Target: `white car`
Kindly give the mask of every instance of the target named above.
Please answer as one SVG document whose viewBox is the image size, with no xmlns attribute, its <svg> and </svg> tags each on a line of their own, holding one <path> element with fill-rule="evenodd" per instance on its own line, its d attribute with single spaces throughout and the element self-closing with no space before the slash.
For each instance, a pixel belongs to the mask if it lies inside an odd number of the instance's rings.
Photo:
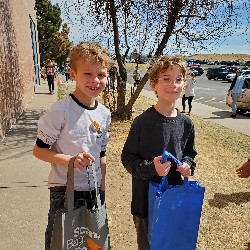
<svg viewBox="0 0 250 250">
<path fill-rule="evenodd" d="M 226 80 L 229 82 L 232 82 L 234 78 L 236 75 L 236 73 L 231 73 L 226 76 Z M 242 72 L 242 76 L 246 79 L 250 79 L 250 70 L 245 70 L 247 71 Z"/>
<path fill-rule="evenodd" d="M 250 68 L 248 67 L 242 67 L 241 70 L 242 74 L 243 73 L 250 70 Z"/>
<path fill-rule="evenodd" d="M 250 70 L 246 70 L 246 71 L 242 73 L 242 76 L 246 79 L 250 79 Z"/>
<path fill-rule="evenodd" d="M 226 77 L 226 79 L 228 82 L 232 82 L 234 78 L 236 75 L 236 73 L 229 73 Z"/>
</svg>

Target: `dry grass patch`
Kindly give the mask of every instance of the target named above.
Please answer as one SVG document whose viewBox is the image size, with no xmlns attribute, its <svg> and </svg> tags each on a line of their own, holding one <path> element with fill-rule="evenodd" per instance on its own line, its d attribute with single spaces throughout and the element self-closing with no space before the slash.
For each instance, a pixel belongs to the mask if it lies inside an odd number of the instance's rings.
<svg viewBox="0 0 250 250">
<path fill-rule="evenodd" d="M 196 128 L 196 145 L 198 152 L 196 160 L 197 164 L 195 175 L 192 179 L 199 180 L 206 189 L 197 247 L 197 250 L 245 250 L 250 249 L 250 218 L 249 214 L 250 208 L 250 186 L 249 179 L 241 179 L 236 176 L 235 171 L 238 166 L 249 157 L 250 141 L 250 137 L 234 131 L 192 115 L 191 116 Z M 121 164 L 120 155 L 132 121 L 126 121 L 122 122 L 113 119 L 110 131 L 110 142 L 108 150 L 107 185 L 106 198 L 109 217 L 111 241 L 114 250 L 122 249 L 131 250 L 137 249 L 136 238 L 133 222 L 130 213 L 131 189 L 131 177 Z M 134 117 L 152 105 L 154 101 L 144 97 L 139 97 L 134 106 Z M 63 93 L 67 92 L 67 87 L 62 87 Z"/>
</svg>

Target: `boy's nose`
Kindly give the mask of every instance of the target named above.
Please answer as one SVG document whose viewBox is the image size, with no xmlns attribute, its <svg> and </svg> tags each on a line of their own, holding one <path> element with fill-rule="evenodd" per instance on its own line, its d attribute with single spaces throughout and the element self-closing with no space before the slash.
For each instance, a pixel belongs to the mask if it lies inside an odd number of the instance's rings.
<svg viewBox="0 0 250 250">
<path fill-rule="evenodd" d="M 100 78 L 99 80 L 98 76 L 97 76 L 93 78 L 93 82 L 101 83 L 100 82 Z"/>
</svg>

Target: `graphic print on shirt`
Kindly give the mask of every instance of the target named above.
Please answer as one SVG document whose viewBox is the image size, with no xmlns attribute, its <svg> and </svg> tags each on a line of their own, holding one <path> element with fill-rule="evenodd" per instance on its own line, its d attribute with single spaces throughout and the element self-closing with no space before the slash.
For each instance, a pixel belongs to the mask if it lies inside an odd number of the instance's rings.
<svg viewBox="0 0 250 250">
<path fill-rule="evenodd" d="M 97 121 L 93 121 L 90 126 L 90 130 L 95 133 L 97 133 L 97 138 L 100 138 L 102 135 L 102 131 L 100 130 L 100 126 L 98 122 Z"/>
<path fill-rule="evenodd" d="M 49 75 L 53 75 L 53 67 L 51 66 L 47 66 L 46 69 L 46 74 Z"/>
</svg>

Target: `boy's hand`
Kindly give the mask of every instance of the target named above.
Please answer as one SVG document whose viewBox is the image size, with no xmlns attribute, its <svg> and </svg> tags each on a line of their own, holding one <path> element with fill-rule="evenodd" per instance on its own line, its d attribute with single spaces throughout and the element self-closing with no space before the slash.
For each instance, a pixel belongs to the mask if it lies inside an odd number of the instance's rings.
<svg viewBox="0 0 250 250">
<path fill-rule="evenodd" d="M 189 165 L 185 162 L 184 161 L 182 166 L 177 166 L 176 172 L 177 171 L 179 171 L 183 177 L 186 177 L 191 176 L 191 169 Z"/>
<path fill-rule="evenodd" d="M 74 164 L 74 168 L 78 168 L 81 169 L 85 167 L 90 166 L 93 164 L 91 163 L 95 161 L 95 158 L 89 153 L 83 152 L 79 154 L 78 154 L 75 160 Z"/>
<path fill-rule="evenodd" d="M 155 157 L 153 161 L 153 162 L 155 166 L 155 168 L 159 176 L 165 176 L 167 175 L 169 171 L 171 166 L 171 162 L 168 161 L 164 163 L 161 163 L 162 156 L 157 156 L 159 157 Z"/>
</svg>

